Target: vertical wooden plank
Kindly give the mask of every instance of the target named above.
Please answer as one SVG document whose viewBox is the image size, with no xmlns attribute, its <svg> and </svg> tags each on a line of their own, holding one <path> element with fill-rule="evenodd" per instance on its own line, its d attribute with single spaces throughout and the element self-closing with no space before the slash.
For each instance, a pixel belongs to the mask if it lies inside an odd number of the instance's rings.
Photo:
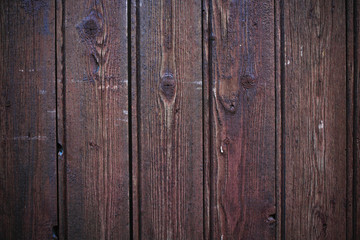
<svg viewBox="0 0 360 240">
<path fill-rule="evenodd" d="M 346 170 L 347 174 L 346 179 L 346 191 L 347 196 L 346 209 L 347 207 L 346 216 L 346 239 L 355 239 L 353 227 L 354 223 L 353 212 L 354 208 L 353 200 L 356 198 L 353 198 L 354 174 L 354 161 L 353 150 L 354 112 L 354 45 L 354 2 L 351 0 L 347 0 L 346 3 L 346 68 L 346 137 L 347 135 L 346 144 Z"/>
<path fill-rule="evenodd" d="M 65 117 L 66 121 L 64 154 L 65 158 L 66 190 L 67 205 L 66 209 L 67 235 L 68 239 L 129 239 L 130 230 L 129 201 L 129 172 L 128 79 L 128 43 L 127 38 L 128 32 L 127 1 L 82 1 L 66 1 L 63 7 L 65 12 L 65 104 Z"/>
<path fill-rule="evenodd" d="M 346 103 L 346 32 L 345 1 L 318 1 L 314 0 L 298 1 L 284 1 L 284 71 L 285 77 L 284 85 L 285 141 L 285 182 L 286 200 L 285 239 L 334 239 L 345 238 L 346 234 Z"/>
<path fill-rule="evenodd" d="M 55 73 L 55 21 L 55 8 L 54 1 L 47 1 L 2 1 L 0 5 L 0 59 L 1 63 L 0 72 L 1 79 L 0 84 L 0 153 L 0 239 L 52 239 L 52 227 L 57 225 L 56 167 L 56 124 Z"/>
<path fill-rule="evenodd" d="M 284 174 L 285 168 L 284 170 L 283 133 L 283 120 L 284 116 L 282 110 L 282 104 L 286 101 L 282 101 L 282 91 L 283 93 L 282 84 L 282 70 L 283 72 L 282 63 L 283 54 L 282 33 L 283 0 L 275 0 L 274 3 L 275 4 L 274 9 L 275 9 L 274 14 L 275 19 L 274 24 L 274 29 L 275 33 L 274 37 L 275 43 L 275 99 L 276 103 L 275 110 L 275 145 L 276 149 L 275 154 L 276 164 L 276 181 L 275 185 L 276 195 L 276 240 L 284 239 L 283 235 L 284 213 L 285 215 L 284 206 Z"/>
<path fill-rule="evenodd" d="M 201 10 L 201 1 L 196 0 L 182 1 L 169 0 L 153 1 L 147 1 L 139 0 L 139 6 L 138 39 L 139 43 L 138 76 L 138 132 L 139 143 L 138 148 L 140 202 L 140 238 L 145 239 L 203 239 L 203 172 L 202 97 Z"/>
<path fill-rule="evenodd" d="M 211 180 L 211 233 L 212 239 L 274 239 L 276 220 L 275 195 L 275 80 L 274 50 L 275 46 L 274 37 L 274 1 L 249 1 L 245 0 L 231 1 L 222 1 L 214 0 L 210 1 L 211 27 L 210 68 L 211 110 L 212 139 Z"/>
<path fill-rule="evenodd" d="M 360 71 L 360 65 L 359 61 L 360 55 L 360 7 L 360 2 L 355 0 L 353 5 L 354 17 L 353 21 L 354 21 L 354 59 L 354 89 L 353 102 L 354 106 L 353 111 L 354 116 L 353 121 L 353 159 L 354 157 L 353 163 L 354 163 L 353 167 L 354 171 L 353 194 L 354 201 L 353 202 L 353 229 L 354 233 L 353 235 L 353 239 L 358 239 L 360 236 L 360 178 L 360 131 L 359 124 L 360 118 L 359 103 L 360 83 L 359 85 Z"/>
</svg>

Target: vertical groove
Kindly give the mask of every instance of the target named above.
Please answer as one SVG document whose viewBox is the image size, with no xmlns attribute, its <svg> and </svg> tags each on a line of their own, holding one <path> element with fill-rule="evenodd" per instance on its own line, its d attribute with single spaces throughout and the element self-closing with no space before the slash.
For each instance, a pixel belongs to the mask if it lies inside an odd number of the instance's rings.
<svg viewBox="0 0 360 240">
<path fill-rule="evenodd" d="M 132 181 L 133 173 L 133 166 L 132 168 L 133 160 L 133 156 L 132 151 L 133 147 L 132 136 L 132 99 L 132 58 L 131 43 L 132 45 L 131 38 L 132 37 L 131 30 L 131 0 L 127 0 L 127 23 L 128 53 L 127 51 L 128 57 L 128 135 L 129 147 L 128 151 L 129 157 L 129 222 L 130 240 L 134 239 L 133 228 L 133 179 Z"/>
<path fill-rule="evenodd" d="M 209 0 L 208 15 L 208 52 L 208 75 L 209 87 L 208 88 L 209 106 L 209 151 L 209 179 L 210 184 L 209 191 L 209 204 L 210 210 L 209 215 L 209 238 L 213 240 L 213 233 L 214 229 L 213 222 L 213 217 L 214 219 L 212 208 L 213 185 L 213 181 L 214 181 L 212 172 L 213 170 L 213 159 L 214 161 L 213 152 L 213 111 L 212 113 L 213 107 L 213 99 L 212 95 L 213 83 L 212 69 L 213 65 L 212 60 L 213 31 L 212 26 L 212 0 Z"/>
<path fill-rule="evenodd" d="M 136 0 L 136 11 L 135 15 L 136 23 L 136 35 L 135 33 L 136 43 L 136 106 L 137 114 L 136 112 L 137 122 L 137 162 L 137 175 L 138 179 L 137 184 L 138 189 L 137 190 L 138 196 L 137 194 L 138 208 L 138 230 L 137 228 L 139 239 L 141 239 L 141 179 L 140 175 L 141 171 L 141 163 L 140 165 L 141 157 L 141 142 L 140 138 L 141 126 L 141 110 L 140 105 L 141 95 L 140 80 L 141 82 L 140 75 L 140 10 L 139 8 L 140 4 L 140 0 Z"/>
<path fill-rule="evenodd" d="M 353 18 L 354 30 L 354 68 L 353 99 L 353 239 L 357 239 L 357 227 L 356 229 L 357 223 L 357 182 L 358 172 L 357 174 L 358 169 L 357 158 L 358 152 L 357 148 L 358 130 L 358 105 L 357 101 L 358 95 L 357 97 L 358 91 L 358 55 L 357 57 L 358 49 L 358 15 L 357 2 L 356 0 L 352 2 L 354 4 L 353 8 L 354 14 Z"/>
<path fill-rule="evenodd" d="M 280 98 L 281 104 L 281 240 L 285 240 L 285 209 L 286 211 L 285 205 L 286 201 L 285 196 L 285 157 L 285 49 L 284 42 L 285 44 L 284 21 L 284 0 L 280 0 L 280 79 L 281 83 L 280 88 L 281 88 L 280 93 L 281 94 Z"/>
</svg>

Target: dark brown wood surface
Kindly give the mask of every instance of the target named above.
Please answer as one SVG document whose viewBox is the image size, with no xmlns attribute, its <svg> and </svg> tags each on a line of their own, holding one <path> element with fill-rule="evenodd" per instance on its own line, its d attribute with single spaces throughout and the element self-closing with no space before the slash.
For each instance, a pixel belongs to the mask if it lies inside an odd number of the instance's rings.
<svg viewBox="0 0 360 240">
<path fill-rule="evenodd" d="M 357 239 L 360 238 L 360 129 L 359 125 L 360 117 L 360 112 L 359 108 L 360 104 L 359 100 L 360 88 L 360 61 L 360 34 L 360 5 L 359 1 L 354 0 L 354 2 L 350 1 L 353 5 L 353 15 L 348 14 L 348 16 L 354 16 L 353 21 L 354 36 L 353 40 L 354 42 L 353 55 L 349 55 L 355 57 L 353 58 L 354 66 L 354 73 L 353 71 L 354 82 L 352 86 L 349 86 L 350 89 L 354 89 L 352 101 L 353 105 L 353 134 L 352 138 L 353 142 L 352 154 L 353 158 L 348 158 L 353 161 L 353 200 L 352 216 L 353 222 L 353 239 Z"/>
<path fill-rule="evenodd" d="M 53 230 L 57 227 L 56 152 L 56 110 L 55 87 L 55 5 L 53 1 L 1 1 L 0 8 L 0 160 L 0 239 L 51 239 Z"/>
<path fill-rule="evenodd" d="M 130 239 L 129 183 L 128 84 L 127 5 L 125 1 L 67 1 L 63 4 L 64 18 L 63 25 L 64 42 L 63 53 L 65 57 L 65 62 L 63 68 L 64 105 L 65 133 L 63 149 L 65 165 L 63 171 L 63 183 L 66 188 L 65 198 L 66 212 L 64 216 L 66 225 L 64 237 L 68 239 Z"/>
<path fill-rule="evenodd" d="M 248 0 L 129 0 L 123 1 L 101 0 L 2 0 L 0 7 L 0 239 L 293 239 L 360 239 L 360 195 L 359 60 L 360 3 L 355 0 L 275 0 L 252 1 Z"/>
<path fill-rule="evenodd" d="M 138 106 L 137 110 L 138 154 L 132 158 L 138 163 L 137 168 L 139 172 L 138 191 L 139 204 L 135 207 L 140 215 L 138 219 L 141 239 L 201 239 L 203 235 L 203 171 L 202 116 L 202 79 L 201 28 L 201 1 L 185 1 L 164 0 L 160 1 L 138 1 L 138 16 L 136 41 L 138 41 L 137 84 L 137 96 Z"/>
<path fill-rule="evenodd" d="M 356 104 L 354 104 L 354 100 L 355 95 L 354 86 L 355 83 L 354 78 L 354 64 L 355 60 L 354 57 L 356 56 L 355 51 L 354 38 L 356 35 L 354 32 L 354 6 L 355 2 L 351 0 L 347 0 L 346 3 L 346 53 L 347 59 L 346 70 L 346 94 L 347 106 L 346 104 L 347 119 L 346 132 L 347 130 L 346 164 L 347 174 L 346 178 L 347 194 L 347 201 L 346 205 L 347 209 L 346 214 L 346 239 L 356 239 L 356 227 L 354 228 L 356 221 L 356 197 L 354 196 L 356 185 L 355 181 L 357 169 L 356 169 L 355 165 L 356 158 L 354 158 L 355 153 L 354 150 L 354 136 L 356 136 L 354 133 L 354 110 L 356 110 Z"/>
<path fill-rule="evenodd" d="M 209 15 L 211 19 L 210 40 L 209 82 L 211 143 L 210 168 L 210 238 L 215 239 L 274 239 L 276 215 L 275 200 L 275 123 L 274 26 L 274 6 L 273 1 L 215 1 L 210 1 Z"/>
<path fill-rule="evenodd" d="M 345 1 L 339 1 L 314 1 L 284 1 L 283 39 L 284 45 L 283 65 L 284 71 L 283 80 L 284 122 L 285 130 L 284 134 L 285 174 L 284 178 L 285 190 L 285 212 L 284 239 L 345 239 L 346 235 L 346 83 L 346 34 Z"/>
</svg>

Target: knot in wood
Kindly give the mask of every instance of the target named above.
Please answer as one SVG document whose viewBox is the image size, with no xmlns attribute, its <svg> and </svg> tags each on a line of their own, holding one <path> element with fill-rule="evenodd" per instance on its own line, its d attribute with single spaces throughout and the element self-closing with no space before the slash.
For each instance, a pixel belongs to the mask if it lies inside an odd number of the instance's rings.
<svg viewBox="0 0 360 240">
<path fill-rule="evenodd" d="M 241 84 L 245 89 L 249 89 L 254 87 L 256 84 L 256 78 L 252 75 L 245 75 L 241 77 Z"/>
<path fill-rule="evenodd" d="M 172 73 L 166 73 L 161 77 L 161 81 L 160 85 L 161 91 L 167 100 L 171 100 L 174 97 L 176 89 L 176 83 Z"/>
<path fill-rule="evenodd" d="M 80 38 L 84 41 L 89 43 L 90 44 L 94 44 L 95 42 L 95 38 L 101 35 L 102 33 L 102 15 L 98 12 L 94 10 L 92 10 L 89 15 L 84 18 L 76 27 L 78 31 Z"/>
<path fill-rule="evenodd" d="M 237 109 L 239 100 L 239 93 L 237 92 L 233 92 L 226 96 L 220 96 L 220 99 L 222 104 L 226 111 L 230 112 L 231 113 L 235 113 Z"/>
<path fill-rule="evenodd" d="M 94 19 L 89 19 L 85 21 L 83 25 L 84 32 L 87 36 L 91 37 L 95 37 L 99 30 L 99 27 Z"/>
</svg>

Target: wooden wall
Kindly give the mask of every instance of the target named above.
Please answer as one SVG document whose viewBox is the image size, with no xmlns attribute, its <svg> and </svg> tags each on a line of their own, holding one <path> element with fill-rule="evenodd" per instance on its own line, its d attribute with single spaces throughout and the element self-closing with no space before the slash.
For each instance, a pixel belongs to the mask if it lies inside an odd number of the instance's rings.
<svg viewBox="0 0 360 240">
<path fill-rule="evenodd" d="M 241 0 L 77 0 L 0 0 L 0 239 L 280 239 L 360 239 L 360 113 L 359 109 L 360 3 L 356 0 L 263 0 L 259 1 Z"/>
</svg>

